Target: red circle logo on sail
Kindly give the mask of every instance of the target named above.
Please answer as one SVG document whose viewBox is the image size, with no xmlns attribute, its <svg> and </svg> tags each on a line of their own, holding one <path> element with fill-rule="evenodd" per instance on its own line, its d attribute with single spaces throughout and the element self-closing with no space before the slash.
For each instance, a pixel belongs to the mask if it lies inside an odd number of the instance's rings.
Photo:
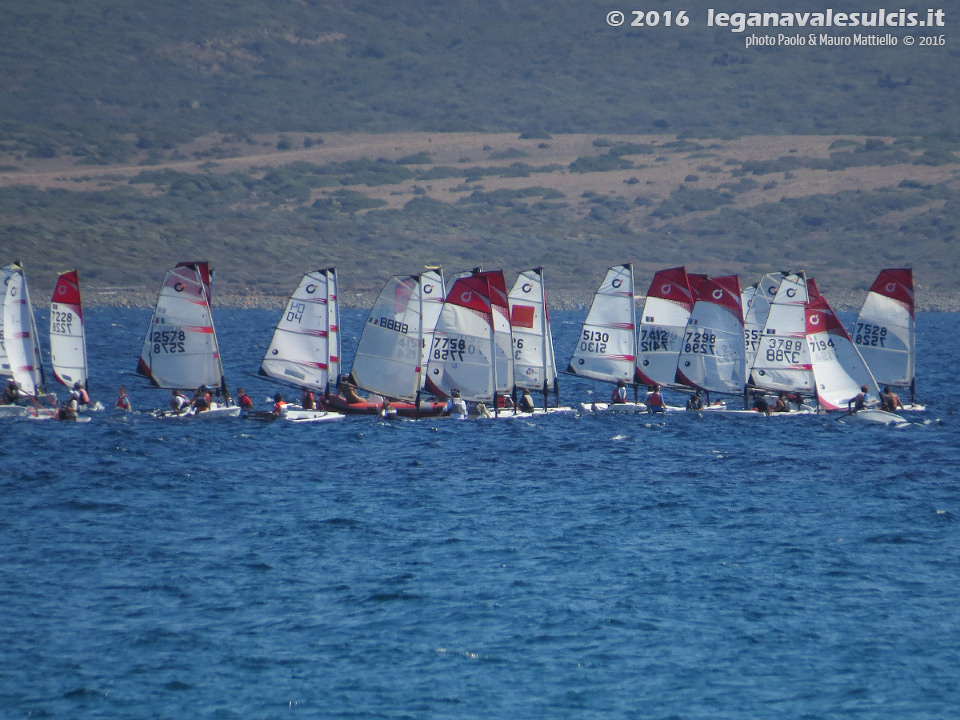
<svg viewBox="0 0 960 720">
<path fill-rule="evenodd" d="M 670 294 L 671 290 L 672 289 L 670 284 L 664 284 L 661 288 L 661 294 L 666 295 Z"/>
<path fill-rule="evenodd" d="M 894 283 L 888 283 L 885 287 L 886 292 L 891 293 L 893 293 L 896 289 L 896 284 Z"/>
<path fill-rule="evenodd" d="M 717 289 L 713 291 L 712 296 L 715 300 L 719 300 L 722 299 L 723 295 L 723 290 L 721 289 Z"/>
<path fill-rule="evenodd" d="M 461 298 L 462 303 L 470 303 L 472 299 L 472 291 L 467 291 L 462 293 Z"/>
</svg>

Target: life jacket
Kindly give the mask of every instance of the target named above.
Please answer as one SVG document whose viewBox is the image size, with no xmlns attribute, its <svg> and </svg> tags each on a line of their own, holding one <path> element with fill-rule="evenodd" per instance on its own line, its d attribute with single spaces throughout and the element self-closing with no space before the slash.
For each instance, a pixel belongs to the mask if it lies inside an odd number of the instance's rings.
<svg viewBox="0 0 960 720">
<path fill-rule="evenodd" d="M 650 407 L 664 407 L 664 402 L 662 396 L 659 392 L 653 392 L 648 395 L 646 404 Z"/>
<path fill-rule="evenodd" d="M 626 403 L 627 392 L 626 387 L 622 387 L 618 386 L 614 390 L 611 396 L 611 402 L 616 403 Z"/>
<path fill-rule="evenodd" d="M 128 397 L 126 393 L 124 393 L 119 395 L 115 407 L 118 409 L 122 409 L 126 410 L 130 409 L 130 402 Z"/>
<path fill-rule="evenodd" d="M 239 398 L 239 403 L 242 409 L 253 409 L 253 402 L 249 396 L 244 393 Z"/>
<path fill-rule="evenodd" d="M 82 405 L 86 405 L 90 402 L 90 398 L 88 392 L 83 388 L 78 389 L 78 404 Z"/>
</svg>

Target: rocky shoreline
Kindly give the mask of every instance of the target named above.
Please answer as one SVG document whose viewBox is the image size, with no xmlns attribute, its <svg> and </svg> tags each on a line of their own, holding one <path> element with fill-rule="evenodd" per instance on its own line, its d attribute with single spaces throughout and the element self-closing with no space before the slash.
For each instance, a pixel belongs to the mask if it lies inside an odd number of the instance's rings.
<svg viewBox="0 0 960 720">
<path fill-rule="evenodd" d="M 156 293 L 133 288 L 112 288 L 108 289 L 84 288 L 84 304 L 89 307 L 152 308 L 156 300 Z M 235 309 L 257 309 L 282 310 L 289 299 L 285 296 L 267 295 L 252 289 L 244 293 L 217 293 L 216 306 Z M 921 312 L 960 312 L 960 291 L 952 293 L 944 292 L 929 293 L 917 290 L 917 309 Z M 567 310 L 586 309 L 592 300 L 592 293 L 561 292 L 548 293 L 548 305 L 555 310 Z M 850 291 L 830 292 L 828 299 L 832 307 L 839 312 L 858 311 L 866 293 Z M 376 298 L 375 294 L 358 293 L 341 300 L 341 306 L 350 309 L 370 309 Z"/>
</svg>

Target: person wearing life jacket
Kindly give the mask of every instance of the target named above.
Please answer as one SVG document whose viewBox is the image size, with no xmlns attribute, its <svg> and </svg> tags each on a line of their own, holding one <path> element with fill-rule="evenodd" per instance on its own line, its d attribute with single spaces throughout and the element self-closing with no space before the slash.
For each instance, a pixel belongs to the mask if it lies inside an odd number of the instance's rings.
<svg viewBox="0 0 960 720">
<path fill-rule="evenodd" d="M 453 389 L 451 396 L 444 407 L 443 414 L 448 414 L 451 418 L 456 419 L 463 420 L 467 418 L 468 408 L 466 401 L 461 398 L 461 392 L 457 389 Z"/>
<path fill-rule="evenodd" d="M 645 403 L 649 413 L 661 413 L 665 412 L 665 404 L 662 397 L 660 389 L 660 385 L 653 385 L 645 398 Z"/>
<path fill-rule="evenodd" d="M 76 395 L 72 392 L 71 394 L 70 400 L 59 408 L 56 416 L 58 420 L 71 421 L 76 421 L 77 419 L 78 404 Z"/>
<path fill-rule="evenodd" d="M 760 393 L 756 393 L 754 396 L 753 410 L 757 411 L 766 416 L 771 415 L 771 410 L 765 397 Z"/>
<path fill-rule="evenodd" d="M 626 380 L 620 379 L 611 396 L 611 404 L 622 404 L 627 402 L 627 397 Z"/>
<path fill-rule="evenodd" d="M 242 386 L 237 389 L 237 401 L 242 410 L 252 410 L 254 407 L 254 403 Z"/>
<path fill-rule="evenodd" d="M 518 403 L 520 411 L 526 413 L 533 413 L 536 408 L 535 404 L 528 388 L 524 388 Z"/>
<path fill-rule="evenodd" d="M 694 395 L 689 398 L 686 404 L 686 409 L 690 411 L 701 411 L 704 407 L 704 402 L 701 389 L 697 389 Z"/>
<path fill-rule="evenodd" d="M 853 414 L 864 408 L 869 399 L 869 389 L 867 385 L 862 385 L 860 389 L 860 393 L 854 397 L 848 400 L 848 413 Z"/>
<path fill-rule="evenodd" d="M 73 390 L 77 395 L 77 403 L 79 409 L 83 409 L 89 404 L 90 400 L 89 394 L 79 381 L 76 381 L 73 386 Z"/>
<path fill-rule="evenodd" d="M 172 411 L 177 414 L 181 414 L 188 408 L 189 404 L 185 396 L 177 388 L 171 391 L 171 397 L 170 406 Z"/>
<path fill-rule="evenodd" d="M 132 408 L 131 402 L 127 394 L 125 386 L 120 386 L 118 392 L 118 397 L 115 406 L 115 408 L 119 410 L 130 411 Z"/>
<path fill-rule="evenodd" d="M 11 377 L 7 382 L 4 388 L 3 394 L 0 398 L 0 405 L 15 405 L 21 396 L 21 395 L 18 383 Z"/>
<path fill-rule="evenodd" d="M 316 403 L 314 394 L 310 388 L 305 386 L 302 389 L 300 401 L 301 407 L 305 410 L 316 410 Z"/>
<path fill-rule="evenodd" d="M 283 399 L 281 393 L 276 393 L 274 397 L 275 403 L 272 411 L 274 415 L 278 416 L 282 415 L 286 407 L 287 403 Z"/>
<path fill-rule="evenodd" d="M 397 409 L 391 405 L 391 401 L 385 398 L 379 411 L 379 416 L 383 419 L 392 419 L 397 417 Z"/>
<path fill-rule="evenodd" d="M 780 391 L 775 402 L 771 412 L 790 412 L 789 405 L 787 401 L 785 393 L 782 391 Z"/>
</svg>

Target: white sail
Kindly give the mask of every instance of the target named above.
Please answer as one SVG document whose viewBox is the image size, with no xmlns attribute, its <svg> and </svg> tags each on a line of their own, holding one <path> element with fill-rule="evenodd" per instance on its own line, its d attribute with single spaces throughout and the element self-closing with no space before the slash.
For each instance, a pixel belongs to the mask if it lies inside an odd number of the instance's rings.
<svg viewBox="0 0 960 720">
<path fill-rule="evenodd" d="M 494 401 L 494 394 L 508 394 L 513 386 L 513 358 L 511 350 L 507 294 L 502 271 L 487 271 L 460 278 L 454 283 L 444 303 L 435 331 L 427 372 L 427 388 L 436 395 L 449 396 L 454 389 L 459 390 L 463 399 L 485 403 Z"/>
<path fill-rule="evenodd" d="M 678 360 L 677 377 L 684 384 L 711 392 L 741 395 L 744 391 L 745 365 L 745 350 L 740 286 L 737 276 L 710 278 L 706 281 L 696 302 L 687 324 Z"/>
<path fill-rule="evenodd" d="M 446 295 L 443 275 L 441 268 L 432 268 L 420 274 L 419 286 L 422 305 L 421 310 L 421 356 L 420 387 L 423 388 L 426 382 L 426 371 L 433 342 L 433 337 L 438 320 L 443 307 L 444 299 Z"/>
<path fill-rule="evenodd" d="M 513 336 L 515 384 L 517 388 L 525 388 L 546 393 L 556 386 L 556 368 L 553 342 L 548 310 L 544 291 L 543 267 L 520 272 L 509 294 L 511 327 Z"/>
<path fill-rule="evenodd" d="M 60 273 L 50 304 L 50 354 L 54 377 L 60 383 L 72 388 L 77 381 L 86 389 L 88 381 L 88 376 L 84 322 L 77 270 Z"/>
<path fill-rule="evenodd" d="M 801 272 L 783 278 L 771 304 L 758 349 L 750 373 L 750 384 L 758 388 L 775 391 L 795 392 L 808 395 L 814 395 L 815 386 L 805 330 L 806 324 L 805 312 L 809 299 L 806 276 Z"/>
<path fill-rule="evenodd" d="M 328 376 L 332 384 L 338 382 L 341 371 L 341 343 L 338 276 L 335 268 L 329 268 L 323 271 L 327 281 L 328 343 Z"/>
<path fill-rule="evenodd" d="M 13 273 L 7 277 L 7 285 L 3 308 L 3 323 L 6 352 L 12 376 L 22 392 L 28 395 L 35 396 L 44 393 L 44 376 L 35 320 L 26 280 L 21 267 L 15 264 Z"/>
<path fill-rule="evenodd" d="M 892 385 L 913 388 L 915 373 L 915 312 L 912 269 L 907 268 L 882 270 L 866 296 L 851 334 L 854 342 L 880 385 Z"/>
<path fill-rule="evenodd" d="M 182 263 L 166 273 L 143 345 L 137 372 L 149 378 L 154 385 L 164 388 L 197 388 L 201 386 L 219 387 L 224 385 L 222 364 L 208 294 L 211 274 L 206 263 Z"/>
<path fill-rule="evenodd" d="M 633 268 L 631 263 L 610 267 L 603 281 L 595 294 L 593 302 L 582 327 L 577 346 L 568 365 L 568 372 L 584 377 L 616 383 L 621 379 L 633 384 L 636 377 L 636 341 Z"/>
<path fill-rule="evenodd" d="M 879 396 L 879 388 L 864 359 L 823 296 L 809 302 L 806 312 L 806 332 L 819 404 L 829 410 L 846 410 L 849 401 L 860 392 L 861 386 L 865 386 L 876 400 Z"/>
<path fill-rule="evenodd" d="M 337 334 L 331 331 L 331 320 L 333 315 L 330 304 L 330 280 L 336 276 L 330 270 L 316 270 L 303 276 L 297 288 L 291 296 L 276 328 L 259 370 L 259 374 L 299 387 L 306 387 L 326 393 L 329 382 L 335 378 L 333 356 L 339 357 L 338 351 L 331 347 L 336 341 Z"/>
<path fill-rule="evenodd" d="M 695 301 L 685 267 L 678 267 L 660 271 L 655 274 L 643 304 L 637 348 L 637 372 L 641 382 L 649 386 L 656 384 L 666 386 L 675 384 L 678 360 L 685 331 Z"/>
<path fill-rule="evenodd" d="M 422 340 L 424 336 L 421 319 L 421 313 L 424 305 L 422 276 L 406 275 L 391 277 L 380 293 L 369 315 L 363 330 L 353 362 L 351 373 L 354 381 L 358 387 L 388 398 L 413 402 L 421 388 L 423 349 Z"/>
<path fill-rule="evenodd" d="M 10 280 L 17 272 L 19 266 L 15 264 L 0 267 L 0 296 L 0 375 L 7 376 L 12 376 L 12 371 L 5 347 L 2 302 L 5 297 Z"/>
<path fill-rule="evenodd" d="M 748 374 L 753 365 L 760 346 L 769 312 L 771 306 L 783 279 L 788 273 L 766 273 L 761 280 L 744 291 L 742 295 L 744 314 L 744 327 L 747 369 Z"/>
</svg>

